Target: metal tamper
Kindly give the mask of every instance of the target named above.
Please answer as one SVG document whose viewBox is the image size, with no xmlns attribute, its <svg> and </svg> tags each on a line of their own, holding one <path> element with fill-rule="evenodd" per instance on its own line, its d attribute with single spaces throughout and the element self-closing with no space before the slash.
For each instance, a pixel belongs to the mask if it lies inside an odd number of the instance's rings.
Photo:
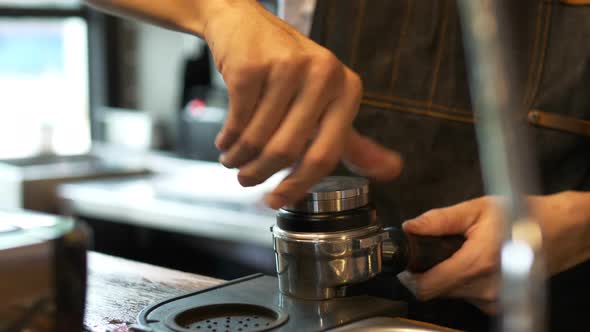
<svg viewBox="0 0 590 332">
<path fill-rule="evenodd" d="M 304 299 L 322 300 L 345 295 L 346 287 L 358 283 L 369 280 L 384 270 L 401 271 L 405 269 L 415 272 L 423 272 L 449 257 L 460 248 L 465 239 L 462 235 L 436 237 L 408 235 L 395 228 L 385 228 L 378 222 L 376 210 L 370 203 L 368 180 L 358 177 L 333 176 L 325 178 L 309 190 L 301 201 L 284 207 L 278 211 L 276 224 L 272 228 L 273 239 L 280 292 L 286 295 Z"/>
</svg>

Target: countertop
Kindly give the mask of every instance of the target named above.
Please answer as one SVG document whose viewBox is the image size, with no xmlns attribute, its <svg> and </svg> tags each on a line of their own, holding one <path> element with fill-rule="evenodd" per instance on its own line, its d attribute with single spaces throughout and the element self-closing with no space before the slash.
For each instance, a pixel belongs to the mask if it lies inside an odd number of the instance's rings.
<svg viewBox="0 0 590 332">
<path fill-rule="evenodd" d="M 88 253 L 88 265 L 89 271 L 84 330 L 88 332 L 127 332 L 129 324 L 135 324 L 138 313 L 146 306 L 170 297 L 219 284 L 222 280 L 207 277 L 173 270 L 93 252 Z"/>
<path fill-rule="evenodd" d="M 212 239 L 226 240 L 272 248 L 272 241 L 269 229 L 275 222 L 275 212 L 265 207 L 261 202 L 263 195 L 273 189 L 286 173 L 277 174 L 262 185 L 248 188 L 241 187 L 237 180 L 237 170 L 227 169 L 217 163 L 181 159 L 153 152 L 137 153 L 106 150 L 98 154 L 105 160 L 114 160 L 118 156 L 121 162 L 129 166 L 143 167 L 152 171 L 151 175 L 112 179 L 94 180 L 65 184 L 60 187 L 59 195 L 66 212 L 79 216 L 172 232 L 206 237 Z"/>
<path fill-rule="evenodd" d="M 222 280 L 168 269 L 93 252 L 88 253 L 88 266 L 89 270 L 84 332 L 130 332 L 129 326 L 136 323 L 136 318 L 140 311 L 147 306 L 167 298 L 220 284 Z M 374 317 L 341 327 L 335 330 L 341 332 L 364 331 L 375 331 L 379 332 L 392 331 L 443 332 L 460 332 L 458 331 L 401 318 L 385 317 Z"/>
</svg>

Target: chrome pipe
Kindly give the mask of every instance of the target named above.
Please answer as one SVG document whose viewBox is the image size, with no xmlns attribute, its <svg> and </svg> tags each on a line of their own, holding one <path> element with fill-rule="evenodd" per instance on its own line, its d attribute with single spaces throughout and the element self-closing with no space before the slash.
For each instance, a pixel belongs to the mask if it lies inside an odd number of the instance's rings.
<svg viewBox="0 0 590 332">
<path fill-rule="evenodd" d="M 484 181 L 487 194 L 497 196 L 503 224 L 501 228 L 504 233 L 501 250 L 501 285 L 500 304 L 502 309 L 498 322 L 498 330 L 516 332 L 543 331 L 545 326 L 544 314 L 545 308 L 545 275 L 540 226 L 530 217 L 525 195 L 534 185 L 534 176 L 529 175 L 531 159 L 524 148 L 527 139 L 526 130 L 519 116 L 525 114 L 520 103 L 514 68 L 516 62 L 508 53 L 512 41 L 508 37 L 520 33 L 511 26 L 508 8 L 512 0 L 459 0 L 460 15 L 468 62 L 469 81 L 474 111 L 479 150 Z"/>
</svg>

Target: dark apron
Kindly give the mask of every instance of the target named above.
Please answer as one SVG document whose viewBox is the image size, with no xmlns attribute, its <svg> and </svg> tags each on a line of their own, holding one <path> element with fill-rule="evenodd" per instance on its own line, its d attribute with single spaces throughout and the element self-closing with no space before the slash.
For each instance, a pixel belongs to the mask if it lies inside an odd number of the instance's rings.
<svg viewBox="0 0 590 332">
<path fill-rule="evenodd" d="M 346 64 L 361 75 L 365 89 L 361 109 L 355 125 L 361 132 L 402 153 L 405 160 L 405 168 L 400 178 L 392 182 L 373 185 L 374 198 L 380 217 L 385 223 L 397 225 L 430 209 L 454 204 L 484 195 L 468 88 L 465 59 L 456 2 L 452 0 L 318 0 L 311 37 L 332 51 Z M 536 157 L 543 194 L 569 190 L 590 190 L 590 70 L 590 6 L 568 6 L 556 0 L 511 0 L 511 16 L 517 18 L 518 35 L 513 36 L 516 42 L 509 54 L 516 60 L 517 87 L 525 110 L 521 117 L 530 123 L 534 153 Z M 583 264 L 575 269 L 553 278 L 551 282 L 551 321 L 555 331 L 566 331 L 565 324 L 577 324 L 590 307 L 590 264 Z M 411 317 L 468 330 L 486 330 L 489 322 L 486 317 L 468 304 L 455 300 L 438 300 L 423 304 L 411 301 Z M 394 297 L 404 296 L 404 292 L 395 286 L 393 292 Z"/>
</svg>

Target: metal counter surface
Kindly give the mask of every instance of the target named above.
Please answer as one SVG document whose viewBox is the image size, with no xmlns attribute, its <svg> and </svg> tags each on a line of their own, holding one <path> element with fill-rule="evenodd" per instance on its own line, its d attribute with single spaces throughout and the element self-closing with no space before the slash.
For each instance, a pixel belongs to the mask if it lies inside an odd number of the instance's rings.
<svg viewBox="0 0 590 332">
<path fill-rule="evenodd" d="M 67 208 L 75 215 L 161 230 L 206 237 L 272 247 L 272 240 L 269 229 L 274 222 L 274 214 L 267 212 L 258 212 L 253 208 L 243 207 L 229 203 L 199 202 L 193 202 L 181 198 L 161 197 L 157 194 L 154 185 L 154 179 L 146 177 L 121 180 L 106 180 L 85 182 L 65 185 L 60 189 L 60 197 L 66 201 Z"/>
<path fill-rule="evenodd" d="M 65 211 L 74 215 L 185 234 L 258 245 L 272 248 L 272 239 L 269 229 L 275 219 L 273 211 L 263 206 L 261 202 L 264 193 L 270 191 L 286 173 L 277 174 L 262 185 L 250 188 L 242 188 L 237 181 L 237 170 L 227 169 L 217 163 L 186 160 L 161 155 L 156 153 L 140 154 L 123 154 L 119 152 L 101 153 L 109 159 L 119 156 L 127 164 L 141 165 L 153 171 L 155 175 L 131 177 L 123 179 L 96 180 L 65 184 L 60 187 L 59 192 Z"/>
</svg>

